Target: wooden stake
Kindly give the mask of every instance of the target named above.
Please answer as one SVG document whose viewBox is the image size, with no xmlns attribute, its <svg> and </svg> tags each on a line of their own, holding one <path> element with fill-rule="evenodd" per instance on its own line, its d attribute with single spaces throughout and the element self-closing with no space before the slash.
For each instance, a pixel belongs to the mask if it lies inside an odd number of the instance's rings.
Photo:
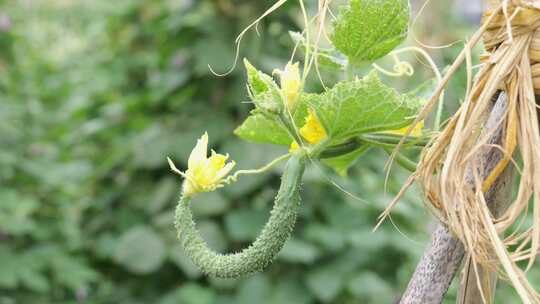
<svg viewBox="0 0 540 304">
<path fill-rule="evenodd" d="M 444 297 L 462 261 L 465 254 L 464 248 L 460 241 L 453 236 L 444 225 L 440 224 L 433 233 L 431 242 L 426 249 L 399 303 L 404 304 L 440 304 Z M 495 130 L 489 143 L 496 144 L 501 144 L 504 125 L 500 123 L 506 109 L 506 95 L 503 91 L 494 102 L 490 117 L 485 127 L 486 131 Z M 510 193 L 509 187 L 512 181 L 511 166 L 494 183 L 486 195 L 486 200 L 490 208 L 507 205 L 507 194 Z M 479 153 L 476 164 L 480 164 L 482 177 L 486 178 L 503 156 L 498 148 L 491 146 L 487 146 Z M 457 302 L 460 303 L 482 303 L 481 298 L 479 302 L 475 292 L 476 278 L 473 271 L 469 273 L 473 276 L 468 275 L 460 293 L 467 302 Z M 472 172 L 468 180 L 472 183 Z M 470 302 L 468 298 L 474 298 L 474 302 Z"/>
</svg>

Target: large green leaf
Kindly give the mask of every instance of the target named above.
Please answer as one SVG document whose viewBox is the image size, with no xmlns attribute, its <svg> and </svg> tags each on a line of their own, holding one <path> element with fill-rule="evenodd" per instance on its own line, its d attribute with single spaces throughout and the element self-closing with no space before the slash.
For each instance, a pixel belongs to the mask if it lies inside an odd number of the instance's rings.
<svg viewBox="0 0 540 304">
<path fill-rule="evenodd" d="M 273 119 L 272 119 L 261 113 L 256 113 L 249 116 L 234 132 L 239 137 L 244 140 L 257 143 L 268 143 L 282 145 L 289 145 L 292 141 L 291 137 L 280 123 Z"/>
<path fill-rule="evenodd" d="M 373 132 L 398 129 L 406 126 L 412 122 L 422 103 L 420 99 L 407 94 L 401 94 L 381 82 L 376 72 L 374 70 L 361 80 L 347 81 L 339 83 L 333 88 L 320 96 L 309 100 L 309 105 L 316 113 L 317 117 L 325 129 L 332 143 L 340 143 L 347 139 L 361 134 Z"/>
<path fill-rule="evenodd" d="M 404 40 L 407 34 L 410 11 L 408 0 L 351 0 L 348 6 L 342 7 L 339 15 L 334 24 L 334 31 L 331 37 L 332 42 L 337 49 L 348 57 L 350 62 L 357 63 L 365 61 L 372 61 L 386 55 Z"/>
<path fill-rule="evenodd" d="M 291 137 L 284 126 L 279 120 L 277 116 L 272 116 L 263 114 L 255 110 L 234 132 L 240 138 L 247 141 L 257 143 L 267 143 L 281 145 L 290 145 L 292 141 Z M 309 94 L 305 93 L 300 96 L 297 108 L 293 116 L 297 129 L 304 125 L 307 114 L 307 106 L 310 102 L 310 100 L 318 98 L 318 94 Z"/>
</svg>

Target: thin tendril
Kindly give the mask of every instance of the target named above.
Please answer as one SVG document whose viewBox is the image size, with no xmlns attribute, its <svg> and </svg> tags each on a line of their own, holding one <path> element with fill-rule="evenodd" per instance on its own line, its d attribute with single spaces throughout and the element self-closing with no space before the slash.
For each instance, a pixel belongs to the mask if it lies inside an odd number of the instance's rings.
<svg viewBox="0 0 540 304">
<path fill-rule="evenodd" d="M 216 76 L 220 77 L 228 75 L 233 72 L 237 64 L 239 56 L 240 49 L 240 45 L 244 35 L 253 27 L 257 25 L 260 21 L 273 12 L 283 5 L 287 0 L 279 0 L 267 10 L 259 17 L 253 22 L 249 25 L 239 34 L 235 40 L 236 48 L 235 54 L 235 58 L 233 64 L 230 69 L 226 72 L 222 74 L 215 72 L 213 68 L 209 64 L 208 66 L 212 74 Z"/>
<path fill-rule="evenodd" d="M 291 157 L 290 153 L 281 156 L 273 160 L 269 163 L 266 165 L 262 167 L 257 169 L 243 170 L 239 170 L 232 175 L 228 177 L 224 181 L 224 183 L 229 184 L 237 181 L 240 175 L 249 175 L 260 174 L 266 172 L 277 164 Z"/>
<path fill-rule="evenodd" d="M 330 177 L 326 174 L 322 168 L 319 163 L 311 158 L 309 158 L 310 160 L 311 161 L 326 180 L 340 191 L 355 200 L 363 203 L 367 205 L 372 205 L 370 202 L 350 192 L 336 182 Z"/>
<path fill-rule="evenodd" d="M 372 64 L 375 69 L 381 73 L 387 76 L 392 77 L 410 76 L 414 75 L 414 69 L 411 64 L 405 61 L 400 60 L 398 56 L 394 53 L 392 56 L 395 62 L 393 67 L 393 71 L 389 71 L 375 63 Z"/>
<path fill-rule="evenodd" d="M 303 72 L 302 79 L 302 87 L 304 83 L 305 83 L 309 69 L 308 63 L 310 59 L 310 51 L 309 47 L 310 43 L 310 34 L 308 17 L 306 9 L 303 0 L 299 0 L 300 5 L 304 22 L 306 37 L 306 42 L 305 55 Z"/>
<path fill-rule="evenodd" d="M 395 51 L 391 53 L 396 55 L 401 53 L 408 52 L 415 52 L 421 55 L 426 59 L 430 66 L 438 81 L 438 85 L 442 83 L 442 76 L 437 66 L 429 54 L 424 50 L 418 47 L 413 46 L 411 47 L 406 47 Z M 444 102 L 444 90 L 441 90 L 440 96 L 438 102 L 434 125 L 434 130 L 439 132 L 441 124 L 442 113 Z M 395 157 L 391 156 L 385 167 L 387 170 L 384 186 L 385 192 L 387 191 L 387 186 L 389 177 L 391 172 L 391 168 Z"/>
<path fill-rule="evenodd" d="M 411 35 L 413 38 L 415 42 L 416 42 L 423 47 L 430 49 L 439 49 L 448 48 L 462 41 L 458 40 L 448 44 L 444 45 L 435 46 L 433 45 L 428 45 L 420 41 L 416 35 L 414 31 L 414 27 L 415 28 L 420 16 L 421 16 L 424 11 L 429 3 L 432 1 L 430 0 L 426 0 L 419 10 L 412 23 L 411 27 L 413 30 L 411 31 Z"/>
<path fill-rule="evenodd" d="M 426 59 L 437 79 L 438 83 L 442 83 L 442 76 L 437 66 L 434 61 L 428 53 L 424 50 L 418 47 L 411 46 L 413 47 L 406 47 L 395 51 L 390 54 L 395 55 L 406 52 L 416 52 L 421 55 Z M 444 89 L 440 94 L 438 106 L 435 118 L 434 129 L 435 131 L 439 131 L 441 126 L 442 113 L 444 102 Z"/>
</svg>

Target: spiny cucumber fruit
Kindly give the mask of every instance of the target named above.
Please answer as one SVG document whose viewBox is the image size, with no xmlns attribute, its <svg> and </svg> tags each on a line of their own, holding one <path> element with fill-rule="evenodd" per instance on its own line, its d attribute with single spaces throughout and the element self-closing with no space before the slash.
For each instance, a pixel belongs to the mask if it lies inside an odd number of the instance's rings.
<svg viewBox="0 0 540 304">
<path fill-rule="evenodd" d="M 262 270 L 271 263 L 291 234 L 296 220 L 297 209 L 300 203 L 299 189 L 305 166 L 306 156 L 300 151 L 291 156 L 285 167 L 279 191 L 275 199 L 274 205 L 269 218 L 262 231 L 252 245 L 240 252 L 228 254 L 221 254 L 210 249 L 196 228 L 190 208 L 190 198 L 182 196 L 178 204 L 175 213 L 175 225 L 181 244 L 187 255 L 203 272 L 210 276 L 225 278 L 233 278 L 242 276 Z"/>
</svg>

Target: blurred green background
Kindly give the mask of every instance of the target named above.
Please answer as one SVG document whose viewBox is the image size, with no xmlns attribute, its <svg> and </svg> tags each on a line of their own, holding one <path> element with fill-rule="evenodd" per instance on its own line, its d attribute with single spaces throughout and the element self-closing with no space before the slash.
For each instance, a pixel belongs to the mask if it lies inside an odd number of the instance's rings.
<svg viewBox="0 0 540 304">
<path fill-rule="evenodd" d="M 301 211 L 294 235 L 276 260 L 265 272 L 235 281 L 204 277 L 182 253 L 173 228 L 173 211 L 179 192 L 181 179 L 170 172 L 165 158 L 170 155 L 182 169 L 197 137 L 208 129 L 212 147 L 230 154 L 240 168 L 256 168 L 285 152 L 284 148 L 246 143 L 236 139 L 232 132 L 251 110 L 246 90 L 244 70 L 240 65 L 228 77 L 215 77 L 207 65 L 223 73 L 234 62 L 234 37 L 274 1 L 216 0 L 108 1 L 57 0 L 37 1 L 1 1 L 0 18 L 0 304 L 31 303 L 152 303 L 164 304 L 263 303 L 393 303 L 403 291 L 435 223 L 424 209 L 418 190 L 414 188 L 396 208 L 392 217 L 400 232 L 389 222 L 375 233 L 371 232 L 377 217 L 408 176 L 404 170 L 394 167 L 385 189 L 384 166 L 388 156 L 381 150 L 371 150 L 358 161 L 346 179 L 325 169 L 312 166 L 306 174 Z M 264 224 L 279 183 L 279 167 L 269 174 L 241 178 L 239 182 L 222 190 L 200 196 L 193 205 L 199 228 L 214 249 L 221 251 L 237 251 L 251 242 Z M 259 36 L 252 30 L 242 42 L 241 54 L 267 73 L 284 66 L 294 45 L 286 32 L 302 30 L 302 22 L 297 1 L 290 1 L 258 25 Z M 472 35 L 478 15 L 449 1 L 434 1 L 413 31 L 426 43 L 443 45 Z M 386 80 L 402 90 L 410 90 L 431 76 L 419 63 L 413 79 Z M 447 114 L 455 108 L 464 89 L 465 78 L 463 73 L 452 82 L 447 101 Z M 430 51 L 441 68 L 449 64 L 462 46 L 458 43 L 450 48 Z M 502 286 L 497 300 L 501 303 L 514 303 L 517 299 L 507 287 Z M 455 301 L 454 285 L 446 303 Z M 342 75 L 328 73 L 330 83 Z M 315 80 L 310 86 L 311 91 L 321 89 Z M 540 282 L 538 271 L 532 274 Z M 313 13 L 315 3 L 308 3 Z"/>
</svg>

